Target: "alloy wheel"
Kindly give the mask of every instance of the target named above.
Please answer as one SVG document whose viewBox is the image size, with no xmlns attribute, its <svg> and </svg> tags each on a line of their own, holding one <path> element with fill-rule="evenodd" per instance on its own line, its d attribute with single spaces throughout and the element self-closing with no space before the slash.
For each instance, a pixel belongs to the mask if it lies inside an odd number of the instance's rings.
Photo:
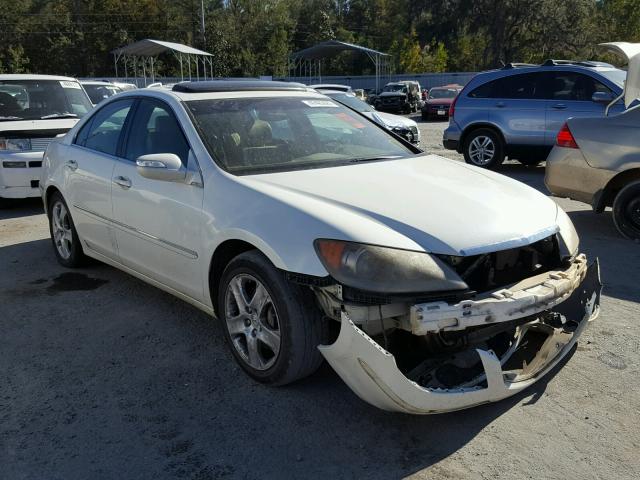
<svg viewBox="0 0 640 480">
<path fill-rule="evenodd" d="M 496 150 L 495 144 L 491 138 L 487 136 L 479 135 L 473 139 L 469 145 L 469 156 L 474 164 L 481 166 L 484 166 L 490 163 L 494 158 Z"/>
<path fill-rule="evenodd" d="M 51 215 L 53 239 L 54 239 L 54 243 L 59 254 L 64 260 L 68 260 L 71 255 L 73 243 L 73 238 L 71 222 L 68 210 L 62 202 L 58 201 L 53 206 Z"/>
<path fill-rule="evenodd" d="M 245 273 L 234 276 L 228 284 L 225 295 L 225 321 L 233 346 L 244 361 L 252 368 L 258 370 L 267 370 L 276 362 L 279 353 L 281 344 L 280 323 L 275 305 L 270 295 L 263 284 L 253 276 Z"/>
</svg>

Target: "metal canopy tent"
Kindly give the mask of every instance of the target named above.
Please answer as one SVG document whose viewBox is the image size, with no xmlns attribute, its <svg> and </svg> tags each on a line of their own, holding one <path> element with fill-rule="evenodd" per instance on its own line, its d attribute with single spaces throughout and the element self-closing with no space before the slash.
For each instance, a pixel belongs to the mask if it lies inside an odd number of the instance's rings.
<svg viewBox="0 0 640 480">
<path fill-rule="evenodd" d="M 391 72 L 391 55 L 365 47 L 336 40 L 329 40 L 291 54 L 289 60 L 289 77 L 307 77 L 310 84 L 313 79 L 317 78 L 320 84 L 322 80 L 321 69 L 322 59 L 336 56 L 344 51 L 352 51 L 358 53 L 366 54 L 375 66 L 376 90 L 380 89 L 380 75 L 389 76 Z M 290 74 L 293 70 L 294 74 Z"/>
<path fill-rule="evenodd" d="M 170 51 L 180 64 L 180 79 L 185 80 L 184 62 L 187 62 L 188 79 L 192 81 L 192 62 L 195 66 L 195 78 L 200 81 L 201 72 L 203 79 L 207 80 L 207 67 L 209 71 L 209 78 L 213 78 L 212 54 L 186 45 L 176 43 L 150 39 L 145 39 L 126 46 L 113 50 L 115 73 L 118 78 L 118 65 L 121 61 L 124 65 L 125 77 L 128 77 L 128 68 L 132 67 L 137 84 L 138 70 L 142 71 L 145 87 L 147 83 L 147 69 L 150 73 L 151 83 L 155 82 L 155 72 L 154 64 L 157 56 Z"/>
</svg>

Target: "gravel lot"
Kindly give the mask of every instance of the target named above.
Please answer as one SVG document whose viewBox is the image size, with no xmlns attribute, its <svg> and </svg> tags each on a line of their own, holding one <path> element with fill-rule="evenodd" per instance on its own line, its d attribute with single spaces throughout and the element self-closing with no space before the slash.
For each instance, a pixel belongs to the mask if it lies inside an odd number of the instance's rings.
<svg viewBox="0 0 640 480">
<path fill-rule="evenodd" d="M 566 365 L 525 393 L 498 403 L 446 415 L 418 417 L 382 412 L 360 401 L 328 366 L 293 386 L 275 389 L 254 383 L 237 368 L 225 344 L 218 322 L 185 303 L 101 263 L 78 271 L 65 270 L 56 263 L 39 201 L 20 202 L 0 214 L 0 479 L 328 478 L 521 479 L 636 479 L 640 477 L 640 246 L 619 238 L 608 213 L 594 216 L 586 205 L 562 199 L 555 200 L 570 213 L 581 235 L 583 252 L 601 259 L 605 287 L 600 319 L 591 325 Z M 502 172 L 544 192 L 543 167 L 529 168 L 510 162 Z M 445 123 L 420 123 L 426 150 L 459 159 L 456 153 L 443 151 L 440 142 Z"/>
</svg>

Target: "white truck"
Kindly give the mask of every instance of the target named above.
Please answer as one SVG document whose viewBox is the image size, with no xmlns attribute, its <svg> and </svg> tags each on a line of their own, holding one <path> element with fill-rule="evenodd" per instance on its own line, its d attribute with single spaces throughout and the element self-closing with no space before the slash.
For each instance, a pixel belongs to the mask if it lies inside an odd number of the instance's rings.
<svg viewBox="0 0 640 480">
<path fill-rule="evenodd" d="M 52 139 L 69 131 L 83 115 L 92 109 L 92 104 L 85 91 L 76 79 L 61 76 L 9 74 L 0 76 L 0 204 L 6 199 L 16 199 L 41 196 L 39 185 L 43 153 Z"/>
</svg>

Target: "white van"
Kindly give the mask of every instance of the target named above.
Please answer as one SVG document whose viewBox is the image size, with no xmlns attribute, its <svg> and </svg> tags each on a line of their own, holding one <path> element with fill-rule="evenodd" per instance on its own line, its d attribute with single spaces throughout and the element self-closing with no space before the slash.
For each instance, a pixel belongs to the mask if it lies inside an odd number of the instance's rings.
<svg viewBox="0 0 640 480">
<path fill-rule="evenodd" d="M 43 154 L 52 139 L 69 131 L 83 115 L 92 109 L 92 104 L 85 91 L 76 79 L 58 76 L 9 74 L 0 76 L 0 202 L 6 198 L 40 197 L 39 183 Z"/>
</svg>

